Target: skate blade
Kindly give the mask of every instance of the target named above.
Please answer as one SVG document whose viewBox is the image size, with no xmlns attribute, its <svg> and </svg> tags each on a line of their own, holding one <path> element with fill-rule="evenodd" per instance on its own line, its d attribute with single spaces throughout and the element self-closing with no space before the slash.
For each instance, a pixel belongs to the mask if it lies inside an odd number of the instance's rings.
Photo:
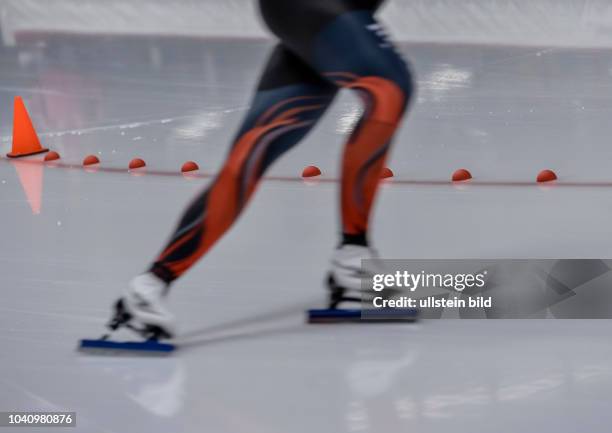
<svg viewBox="0 0 612 433">
<path fill-rule="evenodd" d="M 307 311 L 307 317 L 308 323 L 316 324 L 325 323 L 384 323 L 413 322 L 418 320 L 419 311 L 415 309 L 339 309 L 312 309 Z"/>
<path fill-rule="evenodd" d="M 110 340 L 94 339 L 84 339 L 79 342 L 78 351 L 92 354 L 107 355 L 123 354 L 140 355 L 166 356 L 172 354 L 176 349 L 175 345 L 167 343 L 161 343 L 157 341 L 128 342 L 119 342 Z"/>
</svg>

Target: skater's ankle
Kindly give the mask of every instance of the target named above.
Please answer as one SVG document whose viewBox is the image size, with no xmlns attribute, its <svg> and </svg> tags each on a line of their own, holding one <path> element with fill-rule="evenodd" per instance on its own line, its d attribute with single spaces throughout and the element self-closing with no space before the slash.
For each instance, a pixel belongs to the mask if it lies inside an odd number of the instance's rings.
<svg viewBox="0 0 612 433">
<path fill-rule="evenodd" d="M 174 281 L 176 277 L 174 275 L 167 267 L 160 263 L 156 262 L 148 271 L 148 273 L 163 282 L 168 286 Z"/>
<path fill-rule="evenodd" d="M 367 237 L 367 233 L 363 232 L 365 233 L 353 234 L 343 233 L 342 236 L 340 247 L 347 245 L 355 245 L 359 246 L 368 247 L 369 245 Z"/>
<path fill-rule="evenodd" d="M 132 279 L 129 286 L 131 291 L 135 290 L 140 292 L 145 291 L 149 292 L 151 291 L 159 296 L 166 296 L 169 292 L 170 285 L 166 282 L 157 276 L 155 273 L 148 271 L 137 276 Z"/>
</svg>

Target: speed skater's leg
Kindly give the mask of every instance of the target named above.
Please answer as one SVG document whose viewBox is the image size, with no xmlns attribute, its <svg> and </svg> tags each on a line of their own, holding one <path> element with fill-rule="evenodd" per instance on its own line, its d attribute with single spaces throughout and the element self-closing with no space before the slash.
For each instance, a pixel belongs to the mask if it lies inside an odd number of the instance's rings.
<svg viewBox="0 0 612 433">
<path fill-rule="evenodd" d="M 222 169 L 214 181 L 194 199 L 184 214 L 168 243 L 150 269 L 157 277 L 169 284 L 193 266 L 233 224 L 244 209 L 266 169 L 282 154 L 298 143 L 312 128 L 328 107 L 336 94 L 336 87 L 321 77 L 292 52 L 282 45 L 278 45 L 272 54 L 262 77 L 249 112 L 235 139 Z"/>
<path fill-rule="evenodd" d="M 234 141 L 221 171 L 208 187 L 198 194 L 185 211 L 169 241 L 147 272 L 134 278 L 125 294 L 116 303 L 114 316 L 109 324 L 110 329 L 128 327 L 138 331 L 145 337 L 172 337 L 175 332 L 175 320 L 164 304 L 164 299 L 170 284 L 190 269 L 234 223 L 255 191 L 258 183 L 267 168 L 282 154 L 294 146 L 309 132 L 331 103 L 337 91 L 336 86 L 321 77 L 283 45 L 278 45 L 273 51 L 259 84 L 251 107 Z"/>
<path fill-rule="evenodd" d="M 354 11 L 342 15 L 323 30 L 315 47 L 317 68 L 336 84 L 353 90 L 363 102 L 363 113 L 346 143 L 343 156 L 340 201 L 342 236 L 340 247 L 334 252 L 329 282 L 332 293 L 330 305 L 334 306 L 343 300 L 365 300 L 373 296 L 371 291 L 361 292 L 361 282 L 364 275 L 378 273 L 382 270 L 375 260 L 370 260 L 366 265 L 363 259 L 376 259 L 377 253 L 368 244 L 369 223 L 375 197 L 394 134 L 399 126 L 413 93 L 412 79 L 408 67 L 387 38 L 381 25 L 377 23 L 369 11 Z M 338 56 L 352 43 L 360 47 L 344 56 Z M 392 290 L 385 290 L 385 296 L 392 296 Z"/>
<path fill-rule="evenodd" d="M 278 36 L 320 74 L 338 86 L 350 89 L 362 100 L 363 113 L 346 143 L 342 163 L 342 173 L 340 197 L 341 223 L 341 242 L 332 259 L 330 283 L 336 299 L 341 298 L 346 290 L 359 291 L 364 274 L 360 260 L 377 257 L 368 244 L 369 221 L 382 170 L 393 138 L 414 92 L 412 77 L 408 66 L 388 38 L 382 25 L 375 19 L 374 14 L 381 2 L 376 0 L 316 0 L 289 2 L 281 0 L 260 0 L 264 19 L 273 32 Z"/>
<path fill-rule="evenodd" d="M 369 219 L 375 194 L 379 186 L 380 176 L 395 132 L 399 126 L 413 93 L 412 77 L 407 65 L 387 38 L 384 29 L 375 19 L 370 11 L 361 10 L 348 12 L 338 17 L 319 34 L 313 50 L 316 69 L 338 85 L 353 90 L 363 102 L 363 113 L 346 144 L 342 164 L 341 205 L 342 230 L 344 243 L 366 245 Z M 352 44 L 360 47 L 341 56 Z"/>
</svg>

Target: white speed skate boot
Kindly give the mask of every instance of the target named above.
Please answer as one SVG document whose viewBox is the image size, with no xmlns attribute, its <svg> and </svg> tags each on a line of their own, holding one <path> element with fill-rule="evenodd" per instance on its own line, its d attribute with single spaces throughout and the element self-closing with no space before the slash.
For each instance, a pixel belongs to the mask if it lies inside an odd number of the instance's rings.
<svg viewBox="0 0 612 433">
<path fill-rule="evenodd" d="M 374 296 L 375 292 L 362 288 L 362 280 L 370 280 L 375 273 L 384 273 L 381 263 L 377 263 L 379 258 L 377 253 L 373 248 L 361 245 L 345 244 L 335 250 L 331 260 L 331 269 L 328 275 L 327 285 L 330 292 L 330 297 L 329 308 L 334 309 L 349 303 L 354 305 L 371 300 Z M 367 269 L 362 266 L 362 260 L 367 259 L 371 260 Z"/>
<path fill-rule="evenodd" d="M 168 339 L 173 337 L 177 331 L 174 317 L 165 307 L 165 297 L 167 293 L 168 285 L 151 273 L 145 273 L 132 279 L 124 295 L 116 302 L 114 315 L 107 327 L 114 331 L 122 327 L 126 327 L 138 333 L 147 340 Z"/>
</svg>

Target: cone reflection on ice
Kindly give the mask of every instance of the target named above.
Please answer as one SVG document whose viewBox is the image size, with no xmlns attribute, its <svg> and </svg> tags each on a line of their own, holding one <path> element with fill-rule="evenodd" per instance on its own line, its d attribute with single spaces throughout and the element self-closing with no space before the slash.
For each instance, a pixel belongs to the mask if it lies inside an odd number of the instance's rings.
<svg viewBox="0 0 612 433">
<path fill-rule="evenodd" d="M 17 96 L 14 101 L 13 130 L 12 151 L 6 155 L 12 158 L 27 156 L 46 152 L 49 150 L 42 147 L 28 113 L 21 97 Z"/>
<path fill-rule="evenodd" d="M 44 170 L 44 165 L 33 161 L 21 160 L 14 161 L 11 161 L 16 170 L 19 180 L 31 209 L 32 213 L 36 215 L 40 214 L 42 205 L 43 176 Z"/>
</svg>

